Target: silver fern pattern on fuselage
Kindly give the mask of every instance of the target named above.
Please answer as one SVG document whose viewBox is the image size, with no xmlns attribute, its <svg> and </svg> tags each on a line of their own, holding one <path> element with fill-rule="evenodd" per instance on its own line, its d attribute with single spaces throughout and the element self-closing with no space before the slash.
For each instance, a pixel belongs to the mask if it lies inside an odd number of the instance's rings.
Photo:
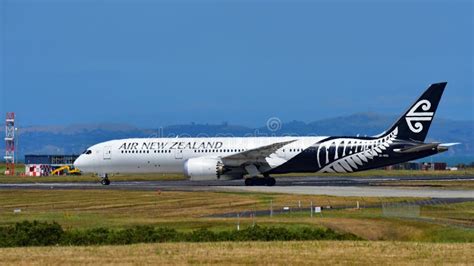
<svg viewBox="0 0 474 266">
<path fill-rule="evenodd" d="M 318 143 L 317 154 L 317 162 L 320 170 L 317 172 L 336 172 L 338 173 L 353 172 L 365 167 L 375 157 L 382 155 L 385 150 L 394 142 L 398 134 L 398 128 L 395 128 L 393 131 L 379 138 L 371 139 L 349 138 L 338 138 L 332 139 Z"/>
</svg>

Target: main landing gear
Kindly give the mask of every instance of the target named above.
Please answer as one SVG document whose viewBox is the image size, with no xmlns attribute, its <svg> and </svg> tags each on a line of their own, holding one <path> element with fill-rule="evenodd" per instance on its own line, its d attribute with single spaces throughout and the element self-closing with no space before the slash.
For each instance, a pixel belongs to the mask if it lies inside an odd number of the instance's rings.
<svg viewBox="0 0 474 266">
<path fill-rule="evenodd" d="M 101 179 L 100 183 L 103 185 L 110 185 L 110 181 L 107 174 L 101 174 L 99 175 Z"/>
<path fill-rule="evenodd" d="M 246 178 L 245 181 L 245 185 L 248 186 L 274 186 L 276 182 L 276 181 L 274 178 L 270 177 L 263 177 L 265 178 L 257 177 L 252 177 L 250 178 Z"/>
</svg>

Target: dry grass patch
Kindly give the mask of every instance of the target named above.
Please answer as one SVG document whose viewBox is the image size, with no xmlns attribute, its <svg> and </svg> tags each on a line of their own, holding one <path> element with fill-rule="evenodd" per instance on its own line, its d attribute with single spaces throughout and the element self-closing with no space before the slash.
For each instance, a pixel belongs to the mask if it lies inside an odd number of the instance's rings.
<svg viewBox="0 0 474 266">
<path fill-rule="evenodd" d="M 3 218 L 1 223 L 6 224 L 26 219 L 55 220 L 65 225 L 83 226 L 98 225 L 108 226 L 110 221 L 114 226 L 114 221 L 123 225 L 134 224 L 140 221 L 156 221 L 162 219 L 177 218 L 182 219 L 199 217 L 231 210 L 234 204 L 241 206 L 249 206 L 259 202 L 258 197 L 232 194 L 224 194 L 212 192 L 163 192 L 159 193 L 151 191 L 125 191 L 103 190 L 6 190 L 0 192 L 0 214 Z M 13 214 L 13 209 L 22 209 L 21 214 Z M 88 224 L 86 220 L 93 219 L 93 224 Z"/>
<path fill-rule="evenodd" d="M 329 228 L 339 232 L 344 232 L 351 233 L 367 240 L 385 240 L 408 241 L 415 239 L 423 239 L 425 236 L 425 229 L 428 227 L 434 227 L 431 225 L 421 224 L 417 222 L 394 220 L 379 218 L 361 218 L 331 217 L 322 217 L 311 218 L 307 217 L 298 219 L 298 225 L 295 225 L 295 218 L 289 218 L 279 217 L 278 219 L 270 218 L 259 218 L 257 223 L 272 226 L 281 225 L 294 226 L 309 225 Z M 251 224 L 251 220 L 244 220 L 245 224 Z"/>
<path fill-rule="evenodd" d="M 190 243 L 142 244 L 124 246 L 76 247 L 50 247 L 12 248 L 0 249 L 0 264 L 10 265 L 25 264 L 43 264 L 52 265 L 75 264 L 155 264 L 241 264 L 286 265 L 290 263 L 295 265 L 304 264 L 373 264 L 379 265 L 392 264 L 408 264 L 412 265 L 427 264 L 463 264 L 467 265 L 474 261 L 474 244 L 447 244 L 431 243 L 343 241 L 339 242 L 331 241 L 292 241 L 288 242 L 248 242 Z"/>
<path fill-rule="evenodd" d="M 362 206 L 380 203 L 382 201 L 398 201 L 404 199 L 396 198 L 389 199 L 371 198 L 300 195 L 278 194 L 246 193 L 196 192 L 165 191 L 160 193 L 153 191 L 86 190 L 1 190 L 0 195 L 0 214 L 2 218 L 0 224 L 9 224 L 26 219 L 35 219 L 45 221 L 56 221 L 66 227 L 121 226 L 140 224 L 157 224 L 161 222 L 178 221 L 200 218 L 219 213 L 259 210 L 270 210 L 270 201 L 272 201 L 274 210 L 280 209 L 284 206 L 292 206 L 290 208 L 309 207 L 311 201 L 315 205 L 348 206 L 355 206 L 358 200 Z M 14 214 L 13 209 L 22 209 L 21 214 Z"/>
<path fill-rule="evenodd" d="M 322 225 L 339 231 L 345 231 L 350 232 L 363 238 L 369 240 L 393 240 L 404 241 L 423 237 L 423 229 L 419 228 L 416 226 L 397 221 L 381 219 L 361 219 L 339 218 L 328 218 L 321 222 Z"/>
</svg>

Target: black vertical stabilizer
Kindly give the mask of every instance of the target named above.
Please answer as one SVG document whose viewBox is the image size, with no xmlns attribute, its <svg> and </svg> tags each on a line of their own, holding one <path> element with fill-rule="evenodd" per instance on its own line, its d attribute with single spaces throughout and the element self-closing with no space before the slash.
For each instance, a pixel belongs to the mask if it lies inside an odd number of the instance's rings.
<svg viewBox="0 0 474 266">
<path fill-rule="evenodd" d="M 440 100 L 447 83 L 448 82 L 442 82 L 440 83 L 432 84 L 423 94 L 399 119 L 390 129 L 387 133 L 391 132 L 398 127 L 398 134 L 397 139 L 409 140 L 423 142 L 425 139 L 438 106 Z"/>
</svg>

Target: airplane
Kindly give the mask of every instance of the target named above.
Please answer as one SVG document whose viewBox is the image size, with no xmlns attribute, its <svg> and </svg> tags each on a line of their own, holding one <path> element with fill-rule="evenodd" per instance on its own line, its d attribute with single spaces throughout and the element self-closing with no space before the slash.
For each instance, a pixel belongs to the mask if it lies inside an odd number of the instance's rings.
<svg viewBox="0 0 474 266">
<path fill-rule="evenodd" d="M 369 137 L 350 136 L 254 137 L 184 138 L 136 138 L 112 140 L 93 145 L 77 158 L 73 165 L 82 172 L 98 174 L 103 185 L 110 185 L 109 175 L 119 173 L 182 173 L 191 180 L 224 180 L 243 179 L 245 185 L 275 185 L 276 181 L 271 175 L 289 173 L 346 173 L 367 170 L 418 159 L 447 151 L 449 147 L 459 143 L 424 143 L 426 136 L 447 83 L 443 82 L 430 85 L 417 101 L 387 130 L 377 136 Z"/>
</svg>

